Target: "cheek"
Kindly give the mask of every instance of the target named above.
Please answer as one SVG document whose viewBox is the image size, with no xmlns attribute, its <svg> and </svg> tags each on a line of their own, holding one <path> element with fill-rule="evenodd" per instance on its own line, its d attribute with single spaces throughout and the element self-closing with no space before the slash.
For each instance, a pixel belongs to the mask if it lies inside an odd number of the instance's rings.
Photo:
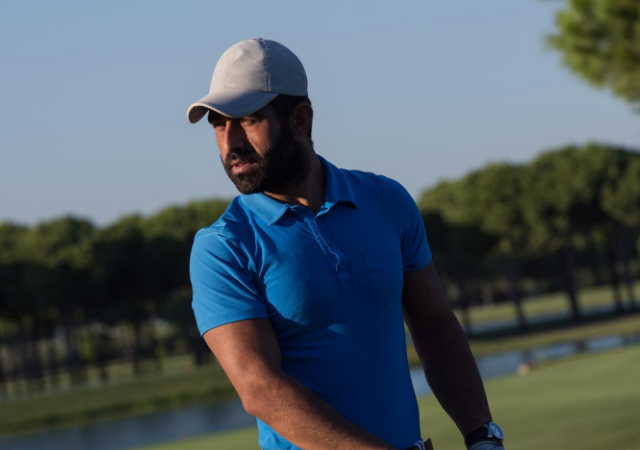
<svg viewBox="0 0 640 450">
<path fill-rule="evenodd" d="M 249 134 L 249 142 L 257 152 L 261 155 L 270 150 L 277 141 L 278 139 L 277 130 L 266 126 L 255 130 L 257 132 Z"/>
<path fill-rule="evenodd" d="M 247 141 L 245 142 L 245 146 L 246 150 L 252 150 L 262 156 L 266 150 L 267 152 L 269 148 L 268 140 L 263 137 L 256 135 L 247 135 Z"/>
<path fill-rule="evenodd" d="M 271 149 L 271 140 L 267 137 L 261 136 L 251 141 L 250 140 L 250 144 L 256 152 L 262 155 Z"/>
</svg>

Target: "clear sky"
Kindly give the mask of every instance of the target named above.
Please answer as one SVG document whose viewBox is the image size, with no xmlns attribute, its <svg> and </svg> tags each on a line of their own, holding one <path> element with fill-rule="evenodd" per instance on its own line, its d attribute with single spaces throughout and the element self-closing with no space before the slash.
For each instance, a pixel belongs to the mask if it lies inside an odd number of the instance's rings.
<svg viewBox="0 0 640 450">
<path fill-rule="evenodd" d="M 314 138 L 317 152 L 339 166 L 385 174 L 400 181 L 415 196 L 441 179 L 455 177 L 494 160 L 526 161 L 545 149 L 592 140 L 637 147 L 640 136 L 640 119 L 625 102 L 589 87 L 561 66 L 559 55 L 545 48 L 543 36 L 552 30 L 555 11 L 561 3 L 532 0 L 325 1 L 128 1 L 2 0 L 0 6 L 0 219 L 29 223 L 69 214 L 87 217 L 102 225 L 130 212 L 151 213 L 164 206 L 204 198 L 238 194 L 221 167 L 213 132 L 206 123 L 188 124 L 185 115 L 188 105 L 206 94 L 214 65 L 223 50 L 243 39 L 255 37 L 277 40 L 292 49 L 305 65 L 315 111 Z"/>
</svg>

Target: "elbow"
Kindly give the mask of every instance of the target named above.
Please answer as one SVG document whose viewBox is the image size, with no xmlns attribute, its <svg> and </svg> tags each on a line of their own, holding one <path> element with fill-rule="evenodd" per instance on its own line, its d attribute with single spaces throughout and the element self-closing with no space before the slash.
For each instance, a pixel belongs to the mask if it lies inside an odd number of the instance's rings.
<svg viewBox="0 0 640 450">
<path fill-rule="evenodd" d="M 238 393 L 244 409 L 247 413 L 255 417 L 260 418 L 264 417 L 267 407 L 272 403 L 270 399 L 272 388 L 271 389 L 265 379 L 257 382 L 247 382 L 243 383 L 242 387 L 238 388 Z"/>
<path fill-rule="evenodd" d="M 241 402 L 244 409 L 247 413 L 255 417 L 260 418 L 262 409 L 261 406 L 261 402 L 259 397 L 255 395 L 251 394 L 244 393 L 240 395 Z"/>
</svg>

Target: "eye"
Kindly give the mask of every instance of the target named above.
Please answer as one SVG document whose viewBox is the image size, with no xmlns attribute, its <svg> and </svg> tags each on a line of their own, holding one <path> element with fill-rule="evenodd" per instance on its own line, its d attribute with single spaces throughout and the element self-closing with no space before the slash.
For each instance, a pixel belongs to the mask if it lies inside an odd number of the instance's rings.
<svg viewBox="0 0 640 450">
<path fill-rule="evenodd" d="M 245 117 L 241 119 L 240 118 L 240 123 L 244 126 L 249 126 L 253 125 L 258 121 L 254 118 L 250 117 Z"/>
<path fill-rule="evenodd" d="M 214 130 L 221 131 L 225 129 L 226 125 L 226 121 L 222 120 L 217 120 L 211 123 L 211 125 Z"/>
</svg>

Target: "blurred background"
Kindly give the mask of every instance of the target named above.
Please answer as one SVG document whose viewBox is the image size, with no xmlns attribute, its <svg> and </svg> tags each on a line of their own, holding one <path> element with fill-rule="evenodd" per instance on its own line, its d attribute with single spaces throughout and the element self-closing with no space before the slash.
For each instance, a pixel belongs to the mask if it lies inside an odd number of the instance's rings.
<svg viewBox="0 0 640 450">
<path fill-rule="evenodd" d="M 104 2 L 0 1 L 0 426 L 0 449 L 98 450 L 257 449 L 255 421 L 245 414 L 228 380 L 198 334 L 191 309 L 188 258 L 194 233 L 215 221 L 236 193 L 221 166 L 212 130 L 206 124 L 190 125 L 185 118 L 187 106 L 207 93 L 214 65 L 225 48 L 253 36 L 279 41 L 294 51 L 306 67 L 315 115 L 313 131 L 316 151 L 338 166 L 381 173 L 400 181 L 417 199 L 447 296 L 466 330 L 485 382 L 495 420 L 506 429 L 506 449 L 637 449 L 640 393 L 640 68 L 640 0 L 369 1 L 181 2 L 131 0 Z M 422 429 L 439 450 L 464 448 L 460 434 L 430 394 L 409 337 L 407 348 L 421 408 Z"/>
</svg>

